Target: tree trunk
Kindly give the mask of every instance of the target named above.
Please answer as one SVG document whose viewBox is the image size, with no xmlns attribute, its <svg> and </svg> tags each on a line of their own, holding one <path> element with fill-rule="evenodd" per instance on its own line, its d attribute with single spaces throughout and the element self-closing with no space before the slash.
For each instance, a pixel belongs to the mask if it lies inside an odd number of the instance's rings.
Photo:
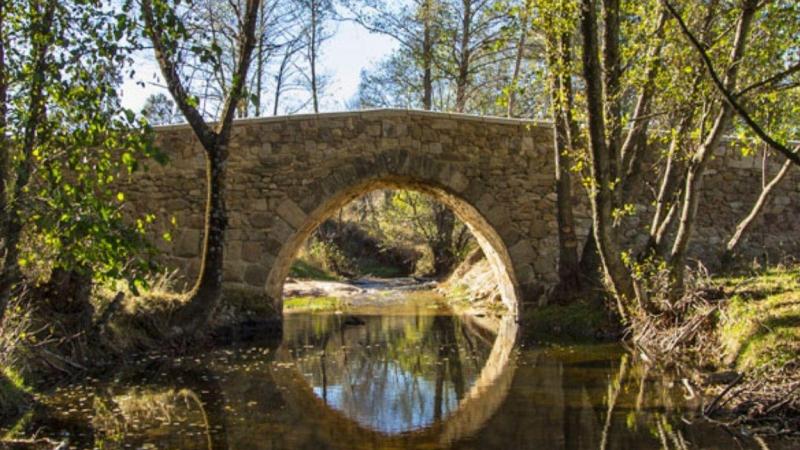
<svg viewBox="0 0 800 450">
<path fill-rule="evenodd" d="M 264 43 L 266 32 L 261 26 L 259 30 L 257 53 L 256 72 L 255 76 L 256 80 L 256 88 L 254 94 L 254 99 L 255 117 L 261 117 L 262 90 L 262 86 L 264 70 Z M 264 7 L 265 3 L 262 2 L 260 7 L 259 14 L 261 20 L 264 21 Z"/>
<path fill-rule="evenodd" d="M 523 9 L 520 13 L 520 18 L 521 22 L 520 29 L 520 34 L 518 41 L 513 74 L 508 96 L 507 113 L 507 117 L 514 117 L 514 111 L 515 107 L 517 90 L 522 61 L 524 57 L 524 51 L 526 44 L 528 31 L 529 13 L 531 5 L 531 0 L 525 0 Z"/>
<path fill-rule="evenodd" d="M 472 0 L 461 0 L 464 7 L 462 19 L 462 32 L 460 46 L 460 52 L 458 64 L 458 72 L 456 80 L 456 104 L 455 106 L 456 112 L 464 112 L 466 105 L 466 98 L 469 81 L 470 62 L 471 54 L 469 47 L 471 35 L 472 7 Z"/>
<path fill-rule="evenodd" d="M 192 299 L 181 312 L 179 323 L 187 329 L 199 329 L 215 313 L 222 291 L 225 231 L 227 227 L 227 213 L 225 199 L 225 182 L 226 174 L 224 169 L 228 154 L 225 143 L 206 153 L 207 169 L 207 204 L 205 222 L 206 231 L 203 244 L 200 274 L 193 289 Z"/>
<path fill-rule="evenodd" d="M 657 23 L 654 37 L 656 44 L 651 47 L 647 54 L 647 65 L 644 84 L 638 96 L 632 119 L 632 124 L 620 151 L 622 185 L 621 194 L 624 201 L 628 201 L 637 197 L 642 186 L 640 182 L 642 173 L 641 166 L 644 155 L 647 150 L 647 136 L 651 118 L 650 114 L 652 99 L 655 92 L 655 82 L 660 66 L 660 57 L 664 43 L 663 34 L 668 15 L 667 10 L 662 10 Z"/>
<path fill-rule="evenodd" d="M 716 118 L 710 133 L 690 161 L 686 176 L 678 231 L 672 248 L 670 260 L 671 284 L 670 295 L 674 299 L 682 295 L 685 267 L 686 252 L 691 236 L 696 217 L 702 180 L 709 155 L 718 147 L 731 122 L 733 111 L 729 103 L 722 101 Z M 736 32 L 731 53 L 731 63 L 727 71 L 724 84 L 729 91 L 736 88 L 739 63 L 745 52 L 748 34 L 757 6 L 757 0 L 747 0 L 743 6 Z"/>
<path fill-rule="evenodd" d="M 424 22 L 422 54 L 423 72 L 423 110 L 432 110 L 432 94 L 433 90 L 432 81 L 433 49 L 433 32 L 431 22 L 431 0 L 426 0 L 424 4 Z"/>
<path fill-rule="evenodd" d="M 602 264 L 598 253 L 596 240 L 594 234 L 594 228 L 592 224 L 588 234 L 581 253 L 579 265 L 579 271 L 583 292 L 588 293 L 590 289 L 598 288 L 602 288 Z"/>
<path fill-rule="evenodd" d="M 0 236 L 5 236 L 4 228 L 6 213 L 6 183 L 8 179 L 9 149 L 6 142 L 7 114 L 8 109 L 7 100 L 8 85 L 9 81 L 6 75 L 6 59 L 5 44 L 6 40 L 5 1 L 0 1 L 0 232 Z M 0 319 L 2 319 L 2 307 L 0 304 Z"/>
<path fill-rule="evenodd" d="M 33 151 L 36 145 L 38 128 L 45 119 L 45 102 L 44 81 L 47 56 L 55 36 L 47 31 L 55 11 L 56 2 L 48 2 L 45 6 L 41 19 L 33 24 L 35 37 L 31 51 L 34 67 L 27 108 L 30 112 L 24 126 L 20 159 L 16 164 L 14 184 L 10 198 L 6 192 L 2 201 L 4 209 L 4 222 L 1 230 L 4 234 L 5 253 L 2 270 L 0 274 L 0 322 L 3 319 L 7 305 L 13 293 L 14 288 L 20 283 L 22 276 L 19 265 L 19 245 L 23 228 L 21 208 L 24 203 L 28 186 L 33 170 Z M 3 140 L 5 140 L 6 110 L 7 104 L 3 101 Z M 8 164 L 7 157 L 8 147 L 2 148 L 4 164 Z M 3 90 L 4 99 L 8 86 L 4 77 Z M 0 171 L 5 175 L 6 165 Z M 11 180 L 3 179 L 4 184 Z"/>
<path fill-rule="evenodd" d="M 447 207 L 437 203 L 434 207 L 434 211 L 436 227 L 436 233 L 433 241 L 431 245 L 434 261 L 434 276 L 439 277 L 447 276 L 454 267 L 456 262 L 456 257 L 453 250 L 453 246 L 452 237 L 455 226 L 455 214 Z"/>
<path fill-rule="evenodd" d="M 6 27 L 5 14 L 5 2 L 0 0 L 0 237 L 3 241 L 0 247 L 0 262 L 5 260 L 5 254 L 8 245 L 7 238 L 6 223 L 7 211 L 6 206 L 7 202 L 6 183 L 8 179 L 9 163 L 9 148 L 6 141 L 7 113 L 7 101 L 8 81 L 6 74 L 5 31 Z M 2 323 L 7 303 L 10 297 L 6 283 L 5 263 L 0 269 L 0 326 Z"/>
<path fill-rule="evenodd" d="M 626 302 L 636 298 L 633 280 L 630 273 L 623 263 L 620 250 L 612 231 L 612 161 L 611 155 L 606 145 L 602 88 L 600 83 L 601 71 L 598 59 L 597 27 L 595 5 L 593 0 L 582 0 L 581 23 L 581 31 L 583 39 L 583 70 L 586 87 L 589 145 L 591 157 L 591 172 L 592 180 L 590 192 L 595 240 L 604 272 L 616 296 L 618 309 L 624 321 L 628 316 Z"/>
<path fill-rule="evenodd" d="M 555 185 L 557 196 L 556 207 L 558 228 L 559 248 L 558 268 L 559 280 L 555 293 L 557 299 L 568 299 L 581 289 L 580 269 L 577 248 L 578 244 L 575 232 L 570 170 L 571 162 L 570 152 L 574 151 L 574 139 L 577 132 L 577 125 L 572 118 L 573 98 L 571 76 L 567 71 L 571 64 L 572 54 L 569 33 L 557 37 L 552 35 L 548 40 L 548 57 L 551 68 L 550 95 L 554 119 L 554 139 Z"/>
<path fill-rule="evenodd" d="M 772 179 L 769 183 L 764 186 L 757 200 L 753 206 L 750 212 L 737 226 L 734 233 L 728 241 L 721 258 L 722 264 L 726 264 L 732 259 L 735 249 L 744 233 L 745 233 L 768 201 L 770 194 L 774 189 L 782 180 L 788 172 L 793 163 L 791 160 L 787 159 L 784 163 L 779 171 Z M 766 173 L 766 159 L 764 170 Z"/>
<path fill-rule="evenodd" d="M 622 205 L 622 191 L 620 182 L 623 175 L 620 154 L 622 135 L 622 95 L 620 87 L 621 66 L 620 59 L 620 19 L 619 14 L 620 0 L 602 0 L 603 26 L 602 71 L 604 106 L 606 135 L 606 150 L 609 160 L 609 182 L 615 186 L 612 190 L 611 203 L 612 209 Z M 608 232 L 615 232 L 614 228 Z"/>
<path fill-rule="evenodd" d="M 275 77 L 275 83 L 276 81 L 273 108 L 273 116 L 278 115 L 279 107 L 279 102 L 282 92 L 285 73 L 288 67 L 291 57 L 292 53 L 287 48 L 287 52 L 283 56 L 279 68 Z"/>
<path fill-rule="evenodd" d="M 196 283 L 189 295 L 190 299 L 174 314 L 173 323 L 181 334 L 191 336 L 201 330 L 210 320 L 220 301 L 222 289 L 224 254 L 224 240 L 227 223 L 225 200 L 225 169 L 233 120 L 237 107 L 242 99 L 252 56 L 255 46 L 255 30 L 260 0 L 248 0 L 240 31 L 236 70 L 232 75 L 232 85 L 225 100 L 221 115 L 215 128 L 211 129 L 197 109 L 192 104 L 178 74 L 178 69 L 163 39 L 164 31 L 160 22 L 156 21 L 151 0 L 142 0 L 140 4 L 145 25 L 145 32 L 152 41 L 154 52 L 169 90 L 204 149 L 206 154 L 207 192 L 205 215 L 205 229 L 201 259 L 201 269 Z"/>
<path fill-rule="evenodd" d="M 319 6 L 316 0 L 311 0 L 311 36 L 309 45 L 309 49 L 311 78 L 311 86 L 313 107 L 314 113 L 319 113 L 318 91 L 316 69 L 317 50 L 316 46 L 317 42 L 317 19 L 317 10 Z"/>
<path fill-rule="evenodd" d="M 645 257 L 649 254 L 653 254 L 663 259 L 668 259 L 669 246 L 665 238 L 675 218 L 682 193 L 682 189 L 676 189 L 684 183 L 685 170 L 676 169 L 677 154 L 682 139 L 691 127 L 696 113 L 695 108 L 691 108 L 688 112 L 684 113 L 680 118 L 676 132 L 673 134 L 668 151 L 667 160 L 657 196 L 655 211 L 651 223 L 648 241 L 640 256 Z M 707 12 L 702 21 L 701 39 L 705 42 L 708 38 L 715 18 L 718 0 L 711 0 L 707 8 Z M 694 98 L 702 80 L 699 72 L 694 78 L 689 99 Z"/>
</svg>

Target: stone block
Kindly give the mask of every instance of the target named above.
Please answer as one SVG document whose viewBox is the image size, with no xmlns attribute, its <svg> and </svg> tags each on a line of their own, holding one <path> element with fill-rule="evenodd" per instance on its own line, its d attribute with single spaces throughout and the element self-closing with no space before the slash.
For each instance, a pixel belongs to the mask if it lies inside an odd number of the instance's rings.
<svg viewBox="0 0 800 450">
<path fill-rule="evenodd" d="M 299 206 L 290 199 L 287 198 L 277 206 L 276 211 L 280 217 L 296 229 L 302 228 L 306 220 L 306 214 Z"/>
<path fill-rule="evenodd" d="M 225 245 L 225 261 L 239 261 L 242 257 L 242 246 L 243 244 L 241 240 L 235 240 L 231 238 L 230 233 L 228 234 Z"/>
<path fill-rule="evenodd" d="M 183 229 L 176 232 L 174 251 L 176 256 L 181 257 L 195 257 L 199 255 L 201 246 L 202 233 L 201 230 L 191 229 Z"/>
<path fill-rule="evenodd" d="M 230 262 L 226 261 L 225 266 L 223 272 L 223 281 L 226 282 L 241 283 L 243 280 L 245 269 L 245 265 L 241 263 L 237 262 Z"/>
<path fill-rule="evenodd" d="M 273 222 L 270 232 L 271 237 L 272 237 L 280 242 L 288 242 L 291 237 L 295 231 L 289 224 L 280 218 L 276 218 Z"/>
<path fill-rule="evenodd" d="M 268 204 L 266 199 L 262 198 L 258 198 L 251 202 L 251 204 L 252 210 L 261 212 L 266 211 L 267 211 L 268 207 Z"/>
<path fill-rule="evenodd" d="M 463 192 L 469 185 L 469 180 L 464 174 L 457 170 L 452 170 L 450 175 L 446 183 L 449 188 L 456 192 Z"/>
<path fill-rule="evenodd" d="M 241 246 L 241 257 L 244 261 L 253 263 L 261 260 L 265 252 L 264 246 L 262 242 L 254 241 L 244 241 Z"/>
<path fill-rule="evenodd" d="M 509 254 L 513 262 L 517 264 L 527 264 L 532 262 L 535 258 L 536 254 L 530 242 L 526 239 L 521 239 L 509 249 Z"/>
<path fill-rule="evenodd" d="M 251 264 L 246 267 L 244 274 L 244 281 L 249 285 L 255 287 L 264 287 L 268 276 L 268 269 L 260 265 L 256 264 Z"/>
<path fill-rule="evenodd" d="M 272 223 L 272 215 L 267 212 L 254 212 L 248 216 L 250 226 L 261 229 L 268 228 Z"/>
</svg>

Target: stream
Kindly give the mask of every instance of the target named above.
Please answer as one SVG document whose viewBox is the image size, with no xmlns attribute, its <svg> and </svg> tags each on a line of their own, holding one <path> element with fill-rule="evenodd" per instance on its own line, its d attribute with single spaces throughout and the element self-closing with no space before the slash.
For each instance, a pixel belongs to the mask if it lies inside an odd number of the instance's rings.
<svg viewBox="0 0 800 450">
<path fill-rule="evenodd" d="M 619 344 L 557 345 L 513 342 L 517 326 L 508 320 L 492 325 L 481 319 L 453 315 L 445 305 L 416 301 L 387 308 L 354 308 L 342 313 L 296 313 L 284 315 L 284 335 L 281 342 L 254 340 L 172 359 L 155 353 L 142 358 L 138 364 L 101 378 L 61 387 L 40 400 L 43 405 L 16 425 L 17 431 L 67 442 L 70 448 L 129 449 L 389 449 L 412 448 L 506 449 L 598 449 L 701 448 L 708 449 L 761 448 L 757 442 L 735 437 L 718 426 L 694 419 L 701 404 L 690 396 L 678 381 L 639 364 Z M 787 442 L 768 443 L 769 448 L 790 448 Z"/>
</svg>

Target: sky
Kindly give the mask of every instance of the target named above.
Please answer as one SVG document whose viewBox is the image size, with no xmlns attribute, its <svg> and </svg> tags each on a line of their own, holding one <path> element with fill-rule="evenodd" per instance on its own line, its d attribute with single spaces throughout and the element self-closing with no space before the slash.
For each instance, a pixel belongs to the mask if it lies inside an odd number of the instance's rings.
<svg viewBox="0 0 800 450">
<path fill-rule="evenodd" d="M 361 70 L 375 63 L 388 54 L 396 47 L 396 43 L 389 37 L 378 34 L 372 34 L 359 25 L 352 22 L 338 22 L 333 24 L 335 31 L 332 37 L 323 44 L 320 64 L 323 74 L 330 75 L 331 81 L 319 108 L 324 111 L 340 111 L 346 109 L 346 102 L 354 96 L 357 90 Z M 124 106 L 138 112 L 150 94 L 165 90 L 159 87 L 162 83 L 157 64 L 148 53 L 135 57 L 136 76 L 132 79 L 126 79 L 122 87 L 122 102 Z M 145 82 L 144 87 L 136 82 Z"/>
</svg>

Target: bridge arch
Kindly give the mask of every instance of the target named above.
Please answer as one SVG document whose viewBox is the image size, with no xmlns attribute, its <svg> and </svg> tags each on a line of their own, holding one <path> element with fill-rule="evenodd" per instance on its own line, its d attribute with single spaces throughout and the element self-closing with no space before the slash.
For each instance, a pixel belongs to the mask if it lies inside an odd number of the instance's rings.
<svg viewBox="0 0 800 450">
<path fill-rule="evenodd" d="M 431 196 L 451 209 L 469 228 L 490 264 L 498 284 L 503 303 L 514 317 L 518 315 L 521 296 L 513 259 L 507 249 L 506 242 L 515 236 L 502 236 L 477 205 L 481 198 L 471 198 L 470 192 L 465 191 L 467 186 L 466 177 L 451 165 L 398 150 L 384 153 L 374 160 L 347 162 L 332 171 L 337 175 L 313 182 L 307 191 L 316 193 L 313 197 L 299 198 L 285 198 L 280 207 L 286 216 L 293 214 L 294 230 L 284 242 L 273 261 L 268 261 L 270 268 L 265 287 L 267 296 L 274 304 L 277 311 L 281 311 L 283 285 L 295 256 L 302 245 L 315 229 L 338 210 L 355 199 L 374 190 L 385 189 L 403 189 L 417 191 Z M 299 213 L 306 208 L 311 212 L 305 214 Z"/>
</svg>

